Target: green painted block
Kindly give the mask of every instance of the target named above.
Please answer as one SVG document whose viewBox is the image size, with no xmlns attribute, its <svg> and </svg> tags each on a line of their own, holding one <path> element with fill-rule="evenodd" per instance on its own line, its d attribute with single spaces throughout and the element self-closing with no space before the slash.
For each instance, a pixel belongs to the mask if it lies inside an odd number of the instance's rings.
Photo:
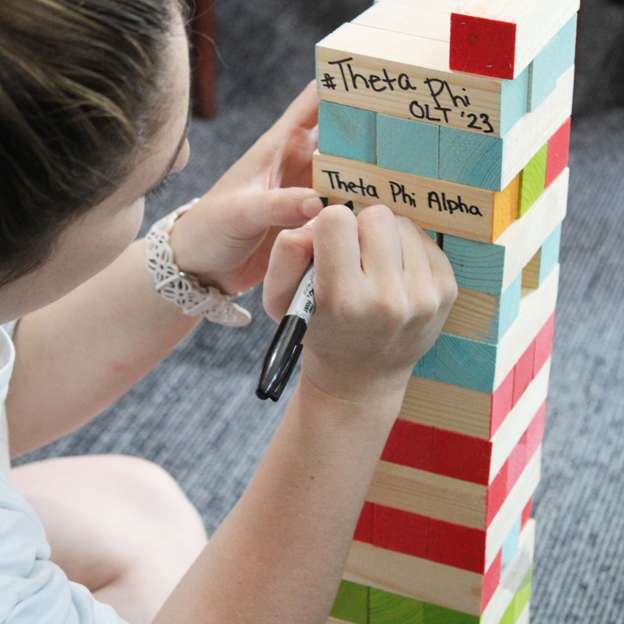
<svg viewBox="0 0 624 624">
<path fill-rule="evenodd" d="M 466 614 L 430 604 L 425 604 L 425 624 L 479 624 L 480 618 L 476 616 Z"/>
<path fill-rule="evenodd" d="M 531 206 L 532 206 L 545 190 L 546 174 L 548 151 L 548 143 L 546 143 L 537 153 L 526 166 L 521 175 L 520 186 L 518 218 L 524 216 Z"/>
<path fill-rule="evenodd" d="M 369 624 L 368 614 L 369 608 L 369 593 L 370 589 L 368 587 L 342 580 L 340 587 L 330 615 L 335 618 L 356 624 Z"/>
<path fill-rule="evenodd" d="M 392 594 L 371 587 L 370 594 L 370 617 L 369 624 L 425 624 L 425 604 L 420 601 Z"/>
<path fill-rule="evenodd" d="M 502 618 L 499 624 L 515 624 L 517 619 L 515 609 L 515 598 L 510 604 Z"/>
<path fill-rule="evenodd" d="M 532 584 L 533 567 L 531 566 L 522 582 L 521 586 L 512 603 L 514 606 L 516 620 L 520 615 L 530 600 Z"/>
</svg>

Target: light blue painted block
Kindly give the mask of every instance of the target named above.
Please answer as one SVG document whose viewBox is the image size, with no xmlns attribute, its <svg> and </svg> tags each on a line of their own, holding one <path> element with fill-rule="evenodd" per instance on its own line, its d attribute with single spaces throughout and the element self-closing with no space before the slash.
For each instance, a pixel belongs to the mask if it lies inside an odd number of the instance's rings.
<svg viewBox="0 0 624 624">
<path fill-rule="evenodd" d="M 380 167 L 391 170 L 436 179 L 438 178 L 439 146 L 440 127 L 437 125 L 380 114 L 377 115 L 377 163 Z"/>
<path fill-rule="evenodd" d="M 319 112 L 319 151 L 323 153 L 355 160 L 376 164 L 376 133 L 377 125 L 375 112 L 323 101 L 321 101 Z"/>
<path fill-rule="evenodd" d="M 562 226 L 560 224 L 553 232 L 544 243 L 541 249 L 540 266 L 538 282 L 540 287 L 544 281 L 559 262 Z"/>
<path fill-rule="evenodd" d="M 503 137 L 528 111 L 529 75 L 529 66 L 516 79 L 502 81 L 500 133 Z"/>
<path fill-rule="evenodd" d="M 436 344 L 434 344 L 430 350 L 421 359 L 416 365 L 413 371 L 413 375 L 424 378 L 434 380 L 435 375 Z"/>
<path fill-rule="evenodd" d="M 503 138 L 480 134 L 449 127 L 441 127 L 440 132 L 440 156 L 439 177 L 444 180 L 495 191 L 502 191 Z"/>
<path fill-rule="evenodd" d="M 562 28 L 558 35 L 560 43 L 559 59 L 560 63 L 559 72 L 559 76 L 563 75 L 569 68 L 573 66 L 575 62 L 576 52 L 577 32 L 578 14 L 575 14 L 571 20 Z"/>
<path fill-rule="evenodd" d="M 423 231 L 435 242 L 437 243 L 438 239 L 438 233 L 435 232 L 430 230 L 424 229 Z"/>
<path fill-rule="evenodd" d="M 522 285 L 522 273 L 516 279 L 503 293 L 501 297 L 500 310 L 500 318 L 498 330 L 498 342 L 503 337 L 510 328 L 513 323 L 519 316 Z"/>
<path fill-rule="evenodd" d="M 500 296 L 502 292 L 506 252 L 506 248 L 501 245 L 478 242 L 449 235 L 445 235 L 443 249 L 451 264 L 459 287 Z"/>
<path fill-rule="evenodd" d="M 441 334 L 436 344 L 435 379 L 442 382 L 491 394 L 494 390 L 498 346 L 448 334 Z"/>
<path fill-rule="evenodd" d="M 555 91 L 558 79 L 560 75 L 560 65 L 559 50 L 560 46 L 559 37 L 555 36 L 543 50 L 536 57 L 529 67 L 529 89 L 528 108 L 529 112 L 536 110 L 538 106 L 544 102 L 549 95 Z"/>
<path fill-rule="evenodd" d="M 502 572 L 503 575 L 511 563 L 517 552 L 519 547 L 519 542 L 521 531 L 521 516 L 518 519 L 504 543 L 502 551 Z"/>
</svg>

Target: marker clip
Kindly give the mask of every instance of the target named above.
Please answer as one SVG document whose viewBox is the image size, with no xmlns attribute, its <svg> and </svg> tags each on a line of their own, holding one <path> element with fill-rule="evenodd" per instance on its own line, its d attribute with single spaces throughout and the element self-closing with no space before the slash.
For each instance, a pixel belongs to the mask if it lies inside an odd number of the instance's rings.
<svg viewBox="0 0 624 624">
<path fill-rule="evenodd" d="M 274 402 L 278 402 L 290 378 L 298 360 L 303 349 L 303 345 L 299 344 L 293 352 L 291 357 L 277 386 L 269 394 L 269 398 Z"/>
</svg>

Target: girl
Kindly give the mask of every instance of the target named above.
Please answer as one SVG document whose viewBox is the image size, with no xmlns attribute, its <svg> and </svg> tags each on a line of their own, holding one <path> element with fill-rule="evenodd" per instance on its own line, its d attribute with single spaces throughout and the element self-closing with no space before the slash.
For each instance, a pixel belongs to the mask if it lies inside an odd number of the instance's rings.
<svg viewBox="0 0 624 624">
<path fill-rule="evenodd" d="M 420 229 L 381 206 L 365 209 L 357 218 L 344 206 L 323 207 L 311 188 L 311 158 L 317 142 L 317 101 L 311 84 L 270 131 L 198 202 L 154 227 L 148 242 L 134 239 L 142 219 L 145 195 L 170 172 L 182 170 L 188 158 L 189 65 L 183 0 L 1 0 L 0 15 L 0 323 L 0 401 L 6 398 L 0 447 L 0 621 L 17 624 L 105 622 L 156 623 L 323 623 L 328 616 L 343 570 L 352 535 L 377 462 L 398 412 L 412 368 L 436 339 L 457 292 L 446 257 Z M 276 322 L 282 317 L 313 256 L 317 269 L 315 284 L 317 311 L 309 327 L 299 382 L 270 448 L 242 498 L 208 543 L 196 511 L 168 476 L 147 461 L 117 457 L 63 458 L 9 470 L 8 453 L 15 457 L 61 437 L 97 415 L 151 369 L 195 326 L 202 315 L 234 325 L 246 322 L 245 314 L 228 297 L 264 281 L 264 306 Z"/>
</svg>

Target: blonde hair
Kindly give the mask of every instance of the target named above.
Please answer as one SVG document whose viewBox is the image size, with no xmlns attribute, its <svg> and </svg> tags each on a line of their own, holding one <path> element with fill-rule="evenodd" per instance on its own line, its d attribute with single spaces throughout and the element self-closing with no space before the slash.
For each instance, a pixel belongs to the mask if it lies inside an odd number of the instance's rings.
<svg viewBox="0 0 624 624">
<path fill-rule="evenodd" d="M 185 9 L 184 0 L 0 0 L 0 287 L 40 266 L 49 256 L 59 233 L 65 225 L 105 199 L 121 185 L 135 165 L 142 146 L 149 142 L 165 121 L 170 105 L 166 97 L 167 57 L 173 23 Z"/>
</svg>

